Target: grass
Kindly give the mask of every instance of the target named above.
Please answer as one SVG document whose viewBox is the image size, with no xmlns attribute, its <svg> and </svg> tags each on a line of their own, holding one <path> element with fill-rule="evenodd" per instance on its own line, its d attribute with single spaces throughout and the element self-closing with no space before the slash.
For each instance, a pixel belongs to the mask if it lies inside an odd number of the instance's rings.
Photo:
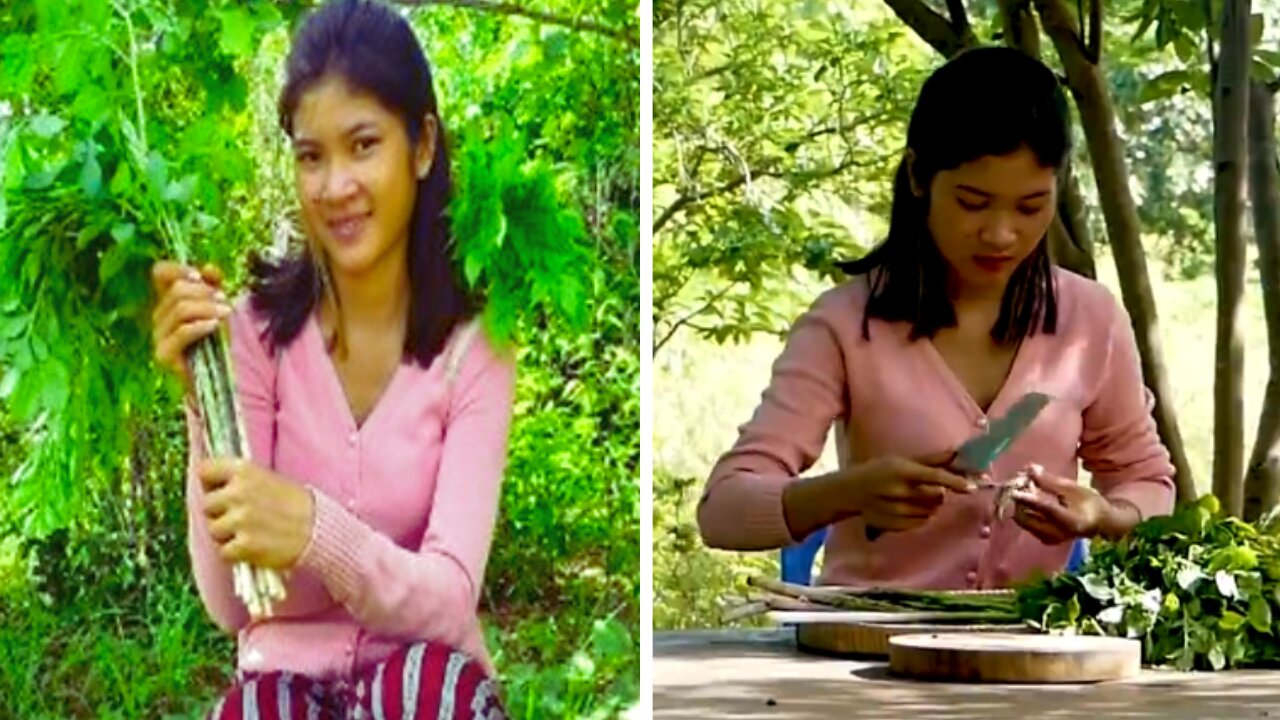
<svg viewBox="0 0 1280 720">
<path fill-rule="evenodd" d="M 777 576 L 777 553 L 733 553 L 708 550 L 699 543 L 694 522 L 694 508 L 712 464 L 736 439 L 738 426 L 749 419 L 770 376 L 770 366 L 784 345 L 777 337 L 758 335 L 746 344 L 722 346 L 682 332 L 655 358 L 653 392 L 654 442 L 654 626 L 667 629 L 720 626 L 720 599 L 744 592 L 744 577 L 757 572 Z M 1213 375 L 1216 326 L 1216 284 L 1211 275 L 1187 281 L 1166 279 L 1162 268 L 1153 262 L 1150 271 L 1158 308 L 1165 363 L 1171 379 L 1178 419 L 1194 477 L 1201 492 L 1211 488 L 1213 448 Z M 1267 337 L 1257 273 L 1251 271 L 1240 323 L 1246 349 L 1245 388 L 1246 456 L 1251 449 L 1267 377 Z M 1119 297 L 1114 263 L 1108 254 L 1098 256 L 1099 279 Z M 831 439 L 812 472 L 825 472 L 837 466 Z M 810 297 L 815 297 L 825 286 L 813 283 Z M 796 315 L 805 309 L 797 306 L 790 311 Z"/>
<path fill-rule="evenodd" d="M 200 719 L 231 682 L 235 656 L 234 641 L 208 622 L 193 590 L 184 585 L 161 587 L 140 617 L 131 617 L 91 594 L 73 606 L 46 607 L 20 585 L 10 585 L 0 597 L 0 606 L 8 609 L 0 623 L 0 720 L 71 718 L 120 719 L 131 718 Z M 618 716 L 638 695 L 636 619 L 614 615 L 593 619 L 574 609 L 545 611 L 536 607 L 521 607 L 501 617 L 482 617 L 512 718 L 609 718 Z"/>
</svg>

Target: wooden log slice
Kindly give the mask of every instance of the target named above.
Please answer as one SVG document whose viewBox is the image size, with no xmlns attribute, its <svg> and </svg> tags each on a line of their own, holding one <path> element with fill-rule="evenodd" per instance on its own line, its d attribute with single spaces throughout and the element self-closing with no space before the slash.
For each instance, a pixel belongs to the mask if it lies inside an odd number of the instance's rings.
<svg viewBox="0 0 1280 720">
<path fill-rule="evenodd" d="M 1013 683 L 1086 683 L 1124 679 L 1136 676 L 1141 668 L 1141 643 L 1137 640 L 1110 637 L 960 632 L 898 635 L 889 639 L 889 668 L 892 673 L 911 678 L 947 681 Z"/>
</svg>

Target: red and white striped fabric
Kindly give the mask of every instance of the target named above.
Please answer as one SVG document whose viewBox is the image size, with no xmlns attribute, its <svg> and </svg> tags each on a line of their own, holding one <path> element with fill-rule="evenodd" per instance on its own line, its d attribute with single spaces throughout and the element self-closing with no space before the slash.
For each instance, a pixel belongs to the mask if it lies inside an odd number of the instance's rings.
<svg viewBox="0 0 1280 720">
<path fill-rule="evenodd" d="M 208 716 L 210 720 L 506 720 L 496 685 L 474 659 L 441 643 L 417 643 L 403 647 L 385 660 L 360 672 L 351 680 L 320 681 L 302 675 L 285 672 L 238 672 L 235 684 L 219 701 Z"/>
</svg>

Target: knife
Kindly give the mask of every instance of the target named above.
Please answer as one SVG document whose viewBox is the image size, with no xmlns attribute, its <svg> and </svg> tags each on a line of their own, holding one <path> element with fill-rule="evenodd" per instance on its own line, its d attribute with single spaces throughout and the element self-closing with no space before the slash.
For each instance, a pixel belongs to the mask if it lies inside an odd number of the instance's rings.
<svg viewBox="0 0 1280 720">
<path fill-rule="evenodd" d="M 1038 392 L 1030 392 L 1023 396 L 1001 417 L 989 423 L 986 432 L 968 440 L 957 450 L 957 454 L 951 465 L 952 470 L 965 475 L 979 475 L 989 470 L 991 464 L 1007 450 L 1035 420 L 1043 409 L 1053 398 L 1049 395 Z M 866 527 L 867 540 L 874 541 L 884 532 L 879 528 Z M 994 485 L 985 485 L 982 487 L 994 487 Z"/>
</svg>

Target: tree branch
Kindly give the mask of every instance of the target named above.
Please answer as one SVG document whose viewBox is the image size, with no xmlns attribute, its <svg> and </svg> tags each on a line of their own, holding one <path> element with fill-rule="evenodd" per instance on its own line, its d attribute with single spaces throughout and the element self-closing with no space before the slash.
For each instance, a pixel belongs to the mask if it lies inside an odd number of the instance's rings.
<svg viewBox="0 0 1280 720">
<path fill-rule="evenodd" d="M 942 55 L 949 58 L 967 46 L 964 37 L 958 33 L 948 20 L 930 8 L 921 0 L 884 0 L 899 18 L 921 38 Z M 968 34 L 972 39 L 972 31 Z"/>
<path fill-rule="evenodd" d="M 737 189 L 747 182 L 747 177 L 741 174 L 736 178 L 721 186 L 704 193 L 683 194 L 665 208 L 654 223 L 652 231 L 654 235 L 688 205 L 731 192 Z M 781 145 L 793 151 L 806 141 L 832 134 L 840 134 L 847 130 L 873 121 L 887 114 L 887 111 L 870 115 L 849 126 L 827 126 L 818 128 Z M 815 179 L 822 179 L 832 176 L 857 165 L 857 162 L 845 162 L 829 171 L 816 171 L 818 174 L 786 172 L 776 170 L 767 170 L 754 173 L 754 177 L 767 177 L 778 178 L 797 177 Z"/>
<path fill-rule="evenodd" d="M 450 6 L 464 8 L 513 17 L 520 17 L 546 24 L 564 27 L 577 31 L 589 32 L 612 38 L 637 48 L 640 46 L 639 38 L 630 33 L 592 20 L 573 17 L 569 17 L 523 7 L 515 4 L 496 0 L 394 0 L 397 4 L 413 7 L 432 5 Z"/>
<path fill-rule="evenodd" d="M 661 338 L 655 343 L 652 351 L 654 356 L 670 341 L 679 329 L 690 324 L 694 319 L 709 309 L 717 302 L 722 299 L 733 289 L 737 286 L 738 282 L 734 281 L 727 285 L 704 302 L 701 306 L 678 319 L 671 325 Z"/>
<path fill-rule="evenodd" d="M 1103 10 L 1103 0 L 1091 0 L 1091 17 L 1088 32 L 1087 53 L 1091 63 L 1095 65 L 1099 64 L 1101 56 L 1102 44 Z"/>
<path fill-rule="evenodd" d="M 963 38 L 967 35 L 971 35 L 972 31 L 963 2 L 963 0 L 947 0 L 947 5 L 952 27 L 959 38 Z"/>
<path fill-rule="evenodd" d="M 1017 48 L 1037 60 L 1041 58 L 1039 26 L 1026 0 L 999 0 L 1005 44 Z"/>
</svg>

